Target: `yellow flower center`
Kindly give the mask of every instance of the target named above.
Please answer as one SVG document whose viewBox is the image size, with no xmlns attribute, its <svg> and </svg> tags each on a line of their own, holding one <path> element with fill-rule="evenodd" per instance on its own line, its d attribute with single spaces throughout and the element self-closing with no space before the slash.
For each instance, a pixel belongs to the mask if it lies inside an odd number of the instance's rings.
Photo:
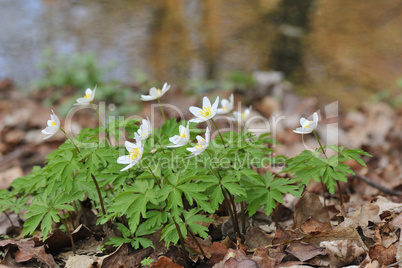
<svg viewBox="0 0 402 268">
<path fill-rule="evenodd" d="M 205 118 L 209 117 L 210 115 L 211 117 L 211 108 L 212 107 L 208 106 L 204 108 L 200 111 L 200 115 Z"/>
<path fill-rule="evenodd" d="M 198 150 L 202 149 L 201 141 L 202 143 L 204 141 L 204 139 L 201 139 L 196 145 L 195 148 Z"/>
<path fill-rule="evenodd" d="M 147 134 L 144 132 L 141 134 L 144 136 Z"/>
<path fill-rule="evenodd" d="M 309 128 L 309 124 L 313 122 L 311 120 L 305 127 L 305 128 Z"/>
<path fill-rule="evenodd" d="M 51 126 L 56 126 L 56 125 L 55 121 L 52 121 L 51 124 Z"/>
<path fill-rule="evenodd" d="M 161 94 L 161 89 L 157 89 L 158 93 L 158 96 L 162 95 Z"/>
<path fill-rule="evenodd" d="M 241 115 L 242 119 L 245 121 L 247 119 L 247 115 L 244 111 Z"/>
<path fill-rule="evenodd" d="M 83 97 L 86 98 L 90 98 L 91 94 L 87 94 Z"/>
<path fill-rule="evenodd" d="M 182 138 L 186 138 L 186 136 L 187 138 L 186 133 L 183 132 L 180 136 Z"/>
<path fill-rule="evenodd" d="M 226 106 L 224 106 L 223 105 L 222 110 L 226 110 Z"/>
<path fill-rule="evenodd" d="M 129 152 L 129 156 L 130 160 L 134 160 L 138 157 L 140 156 L 140 152 L 138 148 L 134 148 L 133 150 Z"/>
</svg>

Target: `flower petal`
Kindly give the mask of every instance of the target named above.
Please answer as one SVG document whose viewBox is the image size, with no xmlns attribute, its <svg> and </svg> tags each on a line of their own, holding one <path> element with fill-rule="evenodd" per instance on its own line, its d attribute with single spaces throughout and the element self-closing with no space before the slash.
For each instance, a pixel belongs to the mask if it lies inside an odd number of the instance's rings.
<svg viewBox="0 0 402 268">
<path fill-rule="evenodd" d="M 189 108 L 189 110 L 194 116 L 199 117 L 202 115 L 199 113 L 203 110 L 198 107 L 192 106 Z"/>
<path fill-rule="evenodd" d="M 137 148 L 136 144 L 132 143 L 128 141 L 125 141 L 125 144 L 124 144 L 127 150 L 128 151 L 130 152 L 131 151 L 135 148 Z"/>
<path fill-rule="evenodd" d="M 151 101 L 156 99 L 156 98 L 149 95 L 141 95 L 141 98 L 139 98 L 143 101 Z"/>
<path fill-rule="evenodd" d="M 128 155 L 126 155 L 118 157 L 117 162 L 117 163 L 122 164 L 128 164 L 130 163 L 130 159 Z"/>
<path fill-rule="evenodd" d="M 216 110 L 218 106 L 219 102 L 219 96 L 218 96 L 215 101 L 213 105 L 212 104 L 212 109 L 210 110 L 215 111 L 216 114 Z"/>
<path fill-rule="evenodd" d="M 153 87 L 150 89 L 150 95 L 156 99 L 159 97 L 159 90 L 158 92 L 157 88 Z"/>
<path fill-rule="evenodd" d="M 313 122 L 318 122 L 318 114 L 315 112 L 314 111 L 313 118 Z"/>
<path fill-rule="evenodd" d="M 203 103 L 202 108 L 209 107 L 211 107 L 211 104 L 209 99 L 207 99 L 209 98 L 205 96 L 203 99 Z"/>
</svg>

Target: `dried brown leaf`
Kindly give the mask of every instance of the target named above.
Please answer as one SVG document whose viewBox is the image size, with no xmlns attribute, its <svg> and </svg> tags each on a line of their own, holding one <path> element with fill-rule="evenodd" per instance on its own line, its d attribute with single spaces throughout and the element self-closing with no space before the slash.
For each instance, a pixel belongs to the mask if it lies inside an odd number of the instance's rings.
<svg viewBox="0 0 402 268">
<path fill-rule="evenodd" d="M 328 210 L 322 207 L 322 205 L 317 194 L 313 193 L 306 192 L 299 200 L 295 205 L 294 218 L 294 223 L 293 228 L 300 228 L 302 224 L 312 217 L 321 222 L 325 223 L 330 222 L 330 218 Z"/>
<path fill-rule="evenodd" d="M 372 260 L 376 260 L 382 265 L 386 266 L 396 262 L 396 260 L 397 248 L 393 245 L 387 248 L 382 245 L 377 244 L 369 248 L 369 254 Z"/>
<path fill-rule="evenodd" d="M 319 221 L 315 218 L 313 217 L 311 217 L 305 221 L 300 227 L 300 229 L 302 232 L 307 234 L 320 232 L 329 231 L 332 229 L 331 223 L 329 222 L 323 222 Z"/>
<path fill-rule="evenodd" d="M 325 248 L 328 256 L 331 262 L 331 265 L 338 267 L 342 267 L 348 265 L 355 264 L 356 260 L 363 259 L 366 255 L 366 251 L 351 240 L 346 240 L 324 241 L 319 244 Z"/>
<path fill-rule="evenodd" d="M 252 258 L 250 259 L 256 262 L 259 268 L 270 268 L 275 267 L 276 262 L 277 263 L 276 259 L 271 258 L 268 254 L 269 252 L 264 246 L 260 245 L 256 250 L 254 253 Z"/>
<path fill-rule="evenodd" d="M 184 268 L 184 267 L 176 263 L 175 263 L 170 259 L 164 256 L 163 256 L 159 258 L 157 262 L 156 262 L 154 267 L 157 268 Z"/>
<path fill-rule="evenodd" d="M 258 266 L 256 262 L 249 259 L 248 258 L 241 250 L 237 250 L 229 249 L 227 253 L 222 261 L 214 265 L 213 268 L 224 268 L 228 267 L 247 268 L 258 268 Z"/>
<path fill-rule="evenodd" d="M 316 248 L 312 245 L 306 244 L 299 242 L 294 242 L 290 244 L 286 250 L 286 252 L 287 252 L 293 255 L 298 259 L 303 262 L 304 262 L 313 258 L 316 256 L 321 255 L 326 255 L 327 253 L 325 249 L 323 248 Z"/>
</svg>

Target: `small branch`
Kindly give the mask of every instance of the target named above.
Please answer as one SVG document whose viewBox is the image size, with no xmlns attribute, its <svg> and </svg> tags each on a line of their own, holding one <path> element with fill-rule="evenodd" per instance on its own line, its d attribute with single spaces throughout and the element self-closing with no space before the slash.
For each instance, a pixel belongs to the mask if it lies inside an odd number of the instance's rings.
<svg viewBox="0 0 402 268">
<path fill-rule="evenodd" d="M 226 145 L 222 136 L 219 130 L 219 129 L 216 124 L 214 120 L 211 118 L 211 120 L 215 127 L 218 132 L 219 135 L 221 139 L 225 149 L 226 149 Z"/>
<path fill-rule="evenodd" d="M 15 227 L 11 219 L 6 211 L 3 211 L 3 212 L 10 223 L 13 229 L 15 229 Z"/>
<path fill-rule="evenodd" d="M 193 239 L 200 250 L 201 254 L 206 258 L 205 252 L 204 251 L 200 244 L 196 238 L 194 234 L 190 229 L 188 225 L 187 224 L 185 225 L 187 230 Z"/>
<path fill-rule="evenodd" d="M 162 117 L 163 115 L 164 122 L 166 122 L 166 120 L 164 112 L 159 98 L 157 98 L 158 103 L 161 111 Z"/>
<path fill-rule="evenodd" d="M 402 191 L 393 190 L 380 185 L 379 184 L 374 182 L 367 177 L 356 172 L 354 177 L 355 177 L 361 180 L 367 184 L 379 190 L 384 193 L 397 196 L 401 196 L 402 195 Z"/>
<path fill-rule="evenodd" d="M 71 246 L 72 246 L 73 254 L 76 255 L 76 251 L 75 244 L 73 239 L 72 234 L 67 223 L 67 220 L 63 219 L 60 217 L 61 220 L 63 224 L 66 228 L 67 231 L 70 238 Z"/>
<path fill-rule="evenodd" d="M 92 173 L 91 176 L 96 187 L 100 203 L 102 211 L 104 216 L 106 215 L 105 207 L 104 206 L 102 197 L 99 186 L 96 179 Z"/>
</svg>

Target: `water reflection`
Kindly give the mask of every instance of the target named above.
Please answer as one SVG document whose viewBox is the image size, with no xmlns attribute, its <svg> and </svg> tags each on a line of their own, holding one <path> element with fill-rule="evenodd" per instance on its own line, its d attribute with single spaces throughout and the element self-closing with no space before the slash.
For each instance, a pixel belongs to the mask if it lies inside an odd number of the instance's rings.
<svg viewBox="0 0 402 268">
<path fill-rule="evenodd" d="M 30 0 L 1 0 L 0 5 L 0 16 L 1 20 L 0 37 L 0 59 L 1 77 L 12 77 L 19 85 L 25 85 L 40 75 L 40 71 L 35 67 L 41 59 L 43 49 L 50 48 L 57 54 L 64 54 L 71 55 L 78 52 L 83 53 L 95 51 L 99 57 L 101 64 L 107 65 L 114 60 L 119 63 L 117 67 L 109 76 L 126 81 L 132 80 L 132 68 L 146 66 L 146 60 L 143 56 L 146 49 L 148 20 L 149 13 L 140 10 L 141 4 L 136 4 L 131 1 L 118 1 L 114 3 L 107 1 L 77 1 L 55 0 L 50 1 Z"/>
</svg>

